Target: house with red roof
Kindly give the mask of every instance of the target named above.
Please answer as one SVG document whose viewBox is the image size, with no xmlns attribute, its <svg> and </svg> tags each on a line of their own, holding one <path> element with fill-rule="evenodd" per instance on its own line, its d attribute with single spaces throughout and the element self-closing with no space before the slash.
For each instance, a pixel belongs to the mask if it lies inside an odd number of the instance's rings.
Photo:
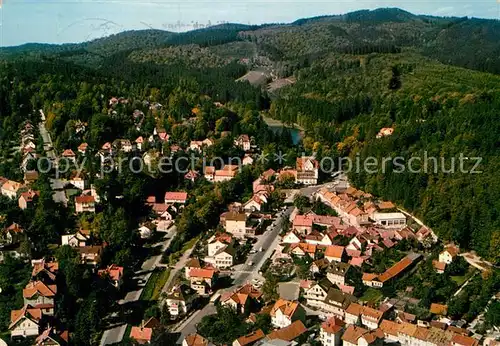
<svg viewBox="0 0 500 346">
<path fill-rule="evenodd" d="M 185 204 L 187 200 L 188 195 L 187 192 L 166 192 L 165 195 L 165 204 L 176 204 L 174 203 L 181 204 Z"/>
<path fill-rule="evenodd" d="M 61 331 L 57 331 L 55 328 L 48 326 L 35 340 L 34 346 L 64 346 L 69 344 L 69 333 L 67 330 Z"/>
<path fill-rule="evenodd" d="M 231 292 L 224 293 L 220 300 L 221 305 L 230 307 L 235 311 L 244 315 L 250 312 L 251 307 L 256 305 L 262 296 L 262 292 L 255 288 L 251 284 L 247 284 L 242 286 Z"/>
<path fill-rule="evenodd" d="M 434 268 L 438 274 L 443 274 L 445 271 L 446 267 L 446 263 L 438 261 L 439 260 L 433 260 L 433 262 L 432 263 Z"/>
<path fill-rule="evenodd" d="M 9 328 L 8 328 L 11 333 L 11 338 L 24 337 L 22 338 L 38 336 L 40 332 L 40 326 L 43 315 L 42 310 L 38 308 L 35 308 L 29 305 L 25 305 L 22 309 L 18 310 L 11 310 L 11 318 Z"/>
<path fill-rule="evenodd" d="M 184 179 L 189 180 L 194 183 L 195 180 L 199 178 L 200 174 L 197 172 L 193 170 L 189 170 L 184 176 Z"/>
<path fill-rule="evenodd" d="M 385 137 L 390 136 L 393 134 L 394 130 L 394 128 L 381 128 L 376 137 L 378 139 Z"/>
<path fill-rule="evenodd" d="M 389 268 L 382 274 L 364 273 L 362 277 L 362 280 L 365 285 L 373 287 L 383 287 L 384 283 L 397 277 L 414 265 L 417 261 L 421 259 L 422 255 L 414 253 L 410 253 L 401 260 Z"/>
<path fill-rule="evenodd" d="M 55 297 L 57 293 L 57 285 L 47 284 L 41 281 L 32 281 L 27 284 L 23 290 L 23 294 L 24 304 L 32 306 L 34 308 L 42 309 L 42 312 L 46 315 L 53 315 L 54 311 L 54 303 Z"/>
<path fill-rule="evenodd" d="M 325 259 L 326 259 L 330 262 L 342 262 L 342 261 L 345 257 L 345 249 L 343 246 L 335 245 L 331 245 L 327 246 L 324 253 Z"/>
<path fill-rule="evenodd" d="M 209 344 L 208 340 L 207 340 L 200 335 L 195 333 L 193 334 L 187 335 L 184 339 L 182 343 L 182 346 L 208 346 Z"/>
<path fill-rule="evenodd" d="M 19 198 L 18 201 L 18 206 L 23 210 L 32 207 L 35 201 L 38 197 L 40 193 L 37 191 L 31 190 L 27 190 L 29 191 L 23 192 L 21 193 Z"/>
<path fill-rule="evenodd" d="M 18 198 L 17 197 L 17 195 L 18 191 L 24 186 L 21 183 L 3 178 L 0 182 L 1 186 L 1 194 L 12 199 Z"/>
<path fill-rule="evenodd" d="M 239 171 L 239 166 L 237 165 L 233 165 L 227 164 L 229 165 L 224 165 L 224 167 L 218 170 L 215 170 L 213 181 L 216 182 L 220 182 L 232 180 L 237 174 Z"/>
<path fill-rule="evenodd" d="M 232 346 L 250 346 L 254 345 L 260 340 L 264 339 L 266 337 L 265 336 L 264 332 L 260 329 L 257 330 L 239 338 L 233 341 Z"/>
<path fill-rule="evenodd" d="M 350 325 L 345 331 L 344 335 L 342 336 L 343 344 L 345 346 L 369 346 L 383 345 L 383 341 L 385 336 L 383 332 L 380 330 L 371 331 L 354 325 Z"/>
<path fill-rule="evenodd" d="M 308 234 L 312 231 L 313 221 L 311 218 L 305 215 L 296 215 L 293 220 L 293 221 L 292 225 L 293 229 L 302 234 Z"/>
<path fill-rule="evenodd" d="M 85 155 L 88 148 L 88 143 L 86 143 L 84 142 L 79 145 L 77 149 L 79 153 L 82 153 L 80 154 Z"/>
<path fill-rule="evenodd" d="M 110 264 L 106 269 L 102 269 L 98 271 L 98 275 L 102 277 L 107 277 L 110 281 L 113 286 L 118 289 L 120 288 L 123 282 L 124 270 L 124 268 L 115 264 Z"/>
<path fill-rule="evenodd" d="M 274 331 L 268 334 L 267 338 L 272 341 L 275 340 L 279 340 L 287 342 L 290 342 L 296 339 L 305 333 L 307 330 L 302 320 L 297 320 L 285 327 Z M 292 343 L 291 345 L 296 345 L 296 343 Z M 288 346 L 289 344 L 284 343 Z M 282 343 L 278 344 L 281 345 Z"/>
<path fill-rule="evenodd" d="M 452 338 L 451 342 L 451 346 L 478 346 L 479 344 L 478 340 L 468 336 L 457 334 L 455 334 Z"/>
<path fill-rule="evenodd" d="M 69 160 L 74 163 L 75 161 L 76 163 L 76 155 L 73 151 L 72 149 L 67 149 L 65 150 L 64 150 L 61 156 L 66 159 Z"/>
<path fill-rule="evenodd" d="M 137 343 L 142 344 L 147 344 L 151 343 L 153 336 L 153 330 L 152 328 L 148 328 L 141 326 L 132 326 L 130 334 L 130 338 L 135 340 Z"/>
<path fill-rule="evenodd" d="M 343 332 L 345 328 L 345 323 L 337 317 L 331 317 L 321 324 L 320 333 L 320 340 L 323 346 L 337 346 L 341 345 L 342 341 L 341 339 Z"/>
<path fill-rule="evenodd" d="M 290 253 L 296 256 L 301 257 L 308 256 L 314 259 L 316 254 L 317 246 L 312 244 L 304 243 L 300 243 L 296 244 L 292 244 L 290 247 Z"/>
<path fill-rule="evenodd" d="M 246 134 L 242 134 L 234 141 L 234 145 L 240 147 L 245 151 L 249 151 L 251 147 L 251 144 L 249 136 Z"/>
<path fill-rule="evenodd" d="M 450 244 L 445 247 L 443 251 L 439 254 L 439 262 L 441 262 L 447 264 L 451 264 L 455 258 L 456 258 L 459 253 L 459 249 L 456 245 Z"/>
<path fill-rule="evenodd" d="M 186 263 L 185 268 L 185 276 L 189 281 L 190 277 L 190 273 L 191 269 L 200 269 L 202 268 L 200 262 L 197 258 L 192 258 Z"/>
<path fill-rule="evenodd" d="M 0 243 L 9 244 L 7 245 L 13 244 L 17 244 L 19 243 L 24 239 L 25 235 L 24 229 L 18 224 L 17 223 L 13 223 L 8 227 L 1 232 L 0 237 Z"/>
<path fill-rule="evenodd" d="M 301 157 L 296 159 L 296 183 L 300 184 L 309 185 L 316 185 L 318 180 L 319 174 L 319 165 L 318 161 L 311 157 Z"/>
<path fill-rule="evenodd" d="M 300 305 L 298 301 L 290 301 L 282 299 L 279 299 L 274 305 L 270 312 L 272 325 L 278 328 L 284 328 L 290 326 L 294 322 L 299 320 L 301 321 L 305 321 L 306 315 L 304 308 Z"/>
<path fill-rule="evenodd" d="M 189 273 L 189 279 L 191 284 L 190 287 L 194 290 L 200 295 L 206 295 L 210 293 L 217 279 L 217 271 L 214 269 L 192 268 Z"/>
<path fill-rule="evenodd" d="M 90 195 L 83 195 L 75 197 L 75 210 L 77 214 L 80 213 L 87 212 L 91 213 L 95 213 L 95 197 Z"/>
</svg>

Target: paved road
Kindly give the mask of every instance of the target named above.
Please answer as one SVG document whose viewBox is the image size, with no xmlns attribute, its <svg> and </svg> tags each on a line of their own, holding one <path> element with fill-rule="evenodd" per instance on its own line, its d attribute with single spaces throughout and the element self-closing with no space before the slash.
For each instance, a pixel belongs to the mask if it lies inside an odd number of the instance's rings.
<svg viewBox="0 0 500 346">
<path fill-rule="evenodd" d="M 53 146 L 52 140 L 50 134 L 46 128 L 44 120 L 43 122 L 39 123 L 39 131 L 41 136 L 42 136 L 44 148 L 47 157 L 53 162 L 55 162 L 57 158 L 54 151 Z M 51 187 L 53 191 L 53 200 L 57 203 L 61 203 L 67 206 L 67 199 L 66 195 L 64 191 L 64 182 L 58 179 L 52 179 L 51 177 L 50 181 Z"/>
<path fill-rule="evenodd" d="M 234 270 L 233 282 L 233 286 L 224 291 L 230 291 L 243 284 L 250 281 L 254 278 L 263 279 L 258 273 L 264 263 L 272 254 L 280 240 L 279 236 L 284 218 L 288 218 L 294 207 L 288 207 L 277 219 L 274 223 L 272 230 L 267 231 L 262 235 L 254 246 L 256 250 L 263 248 L 262 252 L 259 251 L 254 254 L 249 256 L 246 262 L 252 261 L 254 264 L 251 266 L 247 264 L 239 266 L 238 270 Z M 185 336 L 196 332 L 196 325 L 200 322 L 203 317 L 216 313 L 215 305 L 209 304 L 202 309 L 197 311 L 186 321 L 177 328 L 174 332 L 180 332 L 181 336 L 177 343 L 181 343 Z"/>
<path fill-rule="evenodd" d="M 161 247 L 161 251 L 159 255 L 153 256 L 144 261 L 140 270 L 134 273 L 133 279 L 139 280 L 143 280 L 144 284 L 137 289 L 127 292 L 126 296 L 122 300 L 118 301 L 120 305 L 136 301 L 140 298 L 143 288 L 148 281 L 153 271 L 160 263 L 163 252 L 167 249 L 171 242 L 177 231 L 175 224 L 168 231 L 165 237 L 159 242 L 153 245 L 153 247 Z M 100 346 L 121 342 L 124 336 L 127 326 L 126 324 L 122 324 L 106 330 L 105 330 L 101 339 Z M 116 317 L 116 313 L 111 315 L 112 317 Z"/>
<path fill-rule="evenodd" d="M 162 289 L 162 292 L 168 292 L 171 283 L 177 274 L 179 270 L 184 270 L 185 267 L 190 258 L 190 256 L 193 250 L 196 246 L 196 244 L 194 244 L 192 248 L 187 250 L 177 262 L 176 264 L 172 270 L 167 281 Z"/>
<path fill-rule="evenodd" d="M 53 145 L 52 140 L 50 134 L 47 130 L 45 124 L 44 120 L 43 122 L 39 123 L 39 130 L 40 134 L 42 137 L 43 141 L 44 149 L 48 158 L 54 160 L 57 158 L 53 149 Z"/>
<path fill-rule="evenodd" d="M 294 208 L 289 206 L 277 219 L 274 223 L 272 230 L 266 231 L 258 240 L 254 246 L 254 250 L 257 250 L 258 252 L 252 255 L 249 255 L 245 264 L 235 272 L 234 281 L 234 286 L 242 285 L 259 275 L 258 273 L 266 260 L 270 257 L 279 243 L 280 239 L 279 235 L 282 229 L 282 226 L 284 219 L 289 217 Z M 252 266 L 248 265 L 249 261 L 253 262 Z M 262 246 L 263 251 L 258 251 Z"/>
</svg>

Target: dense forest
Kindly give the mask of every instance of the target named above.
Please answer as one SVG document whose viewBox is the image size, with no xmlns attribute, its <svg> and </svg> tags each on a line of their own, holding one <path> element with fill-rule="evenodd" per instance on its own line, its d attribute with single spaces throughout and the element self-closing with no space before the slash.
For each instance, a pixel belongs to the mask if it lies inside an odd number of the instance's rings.
<svg viewBox="0 0 500 346">
<path fill-rule="evenodd" d="M 499 209 L 500 185 L 498 181 L 500 124 L 494 110 L 499 108 L 500 62 L 500 23 L 494 20 L 419 16 L 397 9 L 380 9 L 298 20 L 291 24 L 256 26 L 227 24 L 180 34 L 154 30 L 132 31 L 81 44 L 55 45 L 29 45 L 0 49 L 0 116 L 3 124 L 0 132 L 2 157 L 10 157 L 9 147 L 24 120 L 36 117 L 32 110 L 44 108 L 57 149 L 72 148 L 84 139 L 94 148 L 119 136 L 132 139 L 139 134 L 130 115 L 136 108 L 148 114 L 143 131 L 159 126 L 165 128 L 181 143 L 217 133 L 216 127 L 242 134 L 238 117 L 253 125 L 247 130 L 272 152 L 272 141 L 287 142 L 287 138 L 271 138 L 268 132 L 261 130 L 260 113 L 290 124 L 297 123 L 306 130 L 300 150 L 322 157 L 405 157 L 426 155 L 446 158 L 481 157 L 480 174 L 452 174 L 430 171 L 418 174 L 392 172 L 350 174 L 356 186 L 395 202 L 419 216 L 444 238 L 458 241 L 462 247 L 474 249 L 491 260 L 499 261 L 500 228 Z M 252 69 L 262 67 L 269 69 L 277 77 L 294 76 L 297 82 L 271 95 L 248 84 L 234 81 Z M 134 100 L 113 116 L 109 116 L 105 107 L 108 97 L 121 96 Z M 191 108 L 197 105 L 205 108 L 205 114 L 192 126 L 171 126 L 191 116 Z M 144 100 L 167 105 L 159 114 L 153 114 L 140 104 Z M 84 138 L 75 136 L 74 126 L 78 121 L 87 122 L 89 129 Z M 20 178 L 13 164 L 5 163 L 0 172 L 7 177 Z M 394 135 L 377 140 L 377 132 L 384 127 L 394 127 Z M 228 113 L 209 105 L 214 102 L 226 103 Z"/>
</svg>

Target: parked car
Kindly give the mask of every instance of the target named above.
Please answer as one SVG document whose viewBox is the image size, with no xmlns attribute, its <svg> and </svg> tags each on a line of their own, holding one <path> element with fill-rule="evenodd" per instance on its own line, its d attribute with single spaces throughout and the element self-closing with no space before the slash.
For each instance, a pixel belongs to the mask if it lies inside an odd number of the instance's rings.
<svg viewBox="0 0 500 346">
<path fill-rule="evenodd" d="M 262 252 L 264 250 L 262 246 L 259 248 L 259 252 Z"/>
<path fill-rule="evenodd" d="M 250 266 L 253 266 L 254 262 L 253 264 L 253 261 L 249 261 L 247 264 Z"/>
</svg>

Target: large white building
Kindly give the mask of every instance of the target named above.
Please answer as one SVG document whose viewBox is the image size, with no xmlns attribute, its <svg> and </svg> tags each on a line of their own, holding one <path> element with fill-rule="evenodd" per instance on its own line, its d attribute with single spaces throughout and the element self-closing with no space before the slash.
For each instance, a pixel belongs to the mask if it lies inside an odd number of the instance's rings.
<svg viewBox="0 0 500 346">
<path fill-rule="evenodd" d="M 404 228 L 406 225 L 406 216 L 402 213 L 398 212 L 386 213 L 375 212 L 371 217 L 374 221 L 376 225 L 379 225 L 385 228 Z"/>
</svg>

